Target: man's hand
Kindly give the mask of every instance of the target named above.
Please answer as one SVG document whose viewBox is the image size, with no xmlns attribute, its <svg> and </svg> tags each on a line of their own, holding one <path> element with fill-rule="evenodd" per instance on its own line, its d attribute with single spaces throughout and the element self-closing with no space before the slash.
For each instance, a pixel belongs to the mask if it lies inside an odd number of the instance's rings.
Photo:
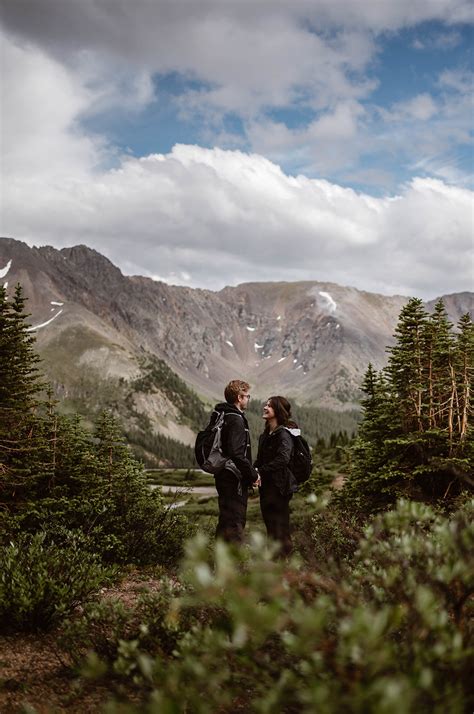
<svg viewBox="0 0 474 714">
<path fill-rule="evenodd" d="M 257 469 L 256 469 L 258 477 L 256 481 L 253 483 L 253 487 L 260 487 L 261 485 L 261 479 L 260 474 L 259 474 Z"/>
</svg>

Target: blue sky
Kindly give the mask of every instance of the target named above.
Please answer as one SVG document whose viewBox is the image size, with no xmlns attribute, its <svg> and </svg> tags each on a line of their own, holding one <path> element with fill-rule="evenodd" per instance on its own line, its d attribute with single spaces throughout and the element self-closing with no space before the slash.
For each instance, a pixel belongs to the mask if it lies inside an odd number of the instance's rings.
<svg viewBox="0 0 474 714">
<path fill-rule="evenodd" d="M 466 0 L 199 0 L 34 0 L 3 0 L 3 144 L 4 220 L 1 232 L 34 243 L 65 245 L 82 242 L 101 250 L 125 270 L 172 282 L 216 288 L 248 279 L 328 279 L 382 292 L 399 292 L 429 296 L 472 288 L 473 88 L 473 6 Z M 446 253 L 457 256 L 452 270 L 446 273 Z M 212 276 L 202 267 L 205 260 L 217 265 Z M 299 250 L 287 256 L 287 240 Z"/>
<path fill-rule="evenodd" d="M 456 181 L 471 187 L 474 179 L 474 157 L 472 145 L 472 117 L 459 118 L 465 130 L 461 136 L 455 123 L 440 147 L 440 152 L 414 154 L 414 146 L 407 141 L 407 150 L 394 152 L 384 139 L 385 134 L 393 130 L 409 133 L 417 123 L 427 132 L 430 126 L 441 132 L 440 120 L 436 115 L 435 105 L 458 102 L 460 91 L 442 82 L 447 73 L 464 77 L 467 83 L 472 70 L 473 26 L 464 22 L 450 26 L 443 22 L 429 21 L 410 27 L 382 33 L 376 38 L 373 54 L 360 81 L 371 81 L 374 87 L 360 103 L 367 113 L 367 128 L 374 140 L 357 155 L 349 172 L 346 167 L 318 171 L 317 164 L 308 168 L 304 163 L 304 157 L 287 155 L 279 162 L 283 169 L 292 172 L 302 170 L 308 175 L 337 181 L 354 188 L 379 194 L 412 177 L 414 164 L 420 165 L 419 175 L 428 175 L 438 168 L 445 171 L 449 166 L 456 174 Z M 201 114 L 183 114 L 182 103 L 187 94 L 206 93 L 214 87 L 190 73 L 174 72 L 152 74 L 153 98 L 143 110 L 137 113 L 110 111 L 87 118 L 82 123 L 88 131 L 105 135 L 122 151 L 138 156 L 154 153 L 168 153 L 176 143 L 198 144 L 205 147 L 239 148 L 245 151 L 252 151 L 252 143 L 246 133 L 247 118 L 244 111 L 222 111 L 212 130 Z M 296 102 L 261 108 L 261 117 L 296 131 L 302 130 L 327 111 L 327 106 L 315 111 L 311 95 Z M 393 112 L 394 107 L 404 105 L 420 97 L 433 103 L 432 116 L 429 107 L 419 109 L 420 116 L 411 114 L 388 121 L 381 112 Z M 387 172 L 387 182 L 350 179 L 368 170 Z M 279 159 L 278 153 L 274 158 L 269 150 L 267 157 Z M 431 169 L 421 169 L 425 162 Z M 353 76 L 356 85 L 359 77 Z"/>
</svg>

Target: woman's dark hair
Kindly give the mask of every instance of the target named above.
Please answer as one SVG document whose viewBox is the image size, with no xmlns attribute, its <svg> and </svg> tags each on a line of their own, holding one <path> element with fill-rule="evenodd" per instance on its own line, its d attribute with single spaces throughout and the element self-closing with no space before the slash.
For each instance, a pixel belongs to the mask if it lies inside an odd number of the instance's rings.
<svg viewBox="0 0 474 714">
<path fill-rule="evenodd" d="M 269 404 L 273 408 L 278 425 L 288 426 L 291 421 L 291 405 L 288 400 L 284 397 L 280 396 L 273 396 L 268 399 Z"/>
</svg>

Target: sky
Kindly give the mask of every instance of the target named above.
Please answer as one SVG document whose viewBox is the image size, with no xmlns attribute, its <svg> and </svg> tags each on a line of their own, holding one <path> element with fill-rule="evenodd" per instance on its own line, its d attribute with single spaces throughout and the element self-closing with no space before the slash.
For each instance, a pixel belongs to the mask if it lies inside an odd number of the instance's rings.
<svg viewBox="0 0 474 714">
<path fill-rule="evenodd" d="M 473 237 L 474 233 L 473 71 L 474 5 L 466 0 L 81 0 L 1 0 L 1 234 L 35 245 L 71 246 L 84 243 L 107 256 L 127 274 L 144 275 L 173 284 L 214 289 L 249 281 L 314 280 L 350 285 L 368 291 L 426 298 L 474 289 Z"/>
</svg>

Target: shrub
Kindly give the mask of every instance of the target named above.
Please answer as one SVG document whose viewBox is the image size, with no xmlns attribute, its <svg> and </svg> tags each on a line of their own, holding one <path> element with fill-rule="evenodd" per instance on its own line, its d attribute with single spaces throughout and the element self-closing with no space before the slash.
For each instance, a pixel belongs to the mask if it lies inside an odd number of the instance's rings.
<svg viewBox="0 0 474 714">
<path fill-rule="evenodd" d="M 338 565 L 353 558 L 354 554 L 358 547 L 362 532 L 361 521 L 352 513 L 346 510 L 327 508 L 314 514 L 310 520 L 310 527 L 311 549 L 307 549 L 306 553 L 310 561 L 316 564 L 319 570 L 326 569 L 328 564 L 332 562 Z"/>
<path fill-rule="evenodd" d="M 96 558 L 83 550 L 81 542 L 76 534 L 70 534 L 66 545 L 61 546 L 48 543 L 44 531 L 31 536 L 27 535 L 20 536 L 0 550 L 0 619 L 5 630 L 30 630 L 45 629 L 52 625 L 56 620 L 73 609 L 113 576 L 113 571 L 100 565 Z"/>
<path fill-rule="evenodd" d="M 128 489 L 125 483 L 122 493 L 116 485 L 116 490 L 100 502 L 100 508 L 91 507 L 88 520 L 92 525 L 90 535 L 95 552 L 100 552 L 105 562 L 174 566 L 183 555 L 184 544 L 187 538 L 194 534 L 194 528 L 184 515 L 164 505 L 159 490 L 149 491 L 147 486 L 140 490 Z"/>
<path fill-rule="evenodd" d="M 473 702 L 471 686 L 473 563 L 474 544 L 473 505 L 467 506 L 448 520 L 431 509 L 404 502 L 377 519 L 366 529 L 353 563 L 342 563 L 338 578 L 309 571 L 296 561 L 289 564 L 275 562 L 261 539 L 255 541 L 247 553 L 235 554 L 221 542 L 216 545 L 214 569 L 210 566 L 206 541 L 191 542 L 181 576 L 188 587 L 167 610 L 181 624 L 189 607 L 204 607 L 213 616 L 195 620 L 192 628 L 179 632 L 171 653 L 169 649 L 150 655 L 138 640 L 122 643 L 117 661 L 123 662 L 122 672 L 133 672 L 134 680 L 143 682 L 147 704 L 141 703 L 139 712 L 188 711 L 205 714 L 217 711 L 293 712 L 335 714 L 341 711 L 394 714 L 400 712 L 435 713 L 471 711 Z"/>
<path fill-rule="evenodd" d="M 175 566 L 183 554 L 184 543 L 194 532 L 194 527 L 183 514 L 164 505 L 158 489 L 150 492 L 146 484 L 139 490 L 124 483 L 122 492 L 118 487 L 111 493 L 92 490 L 78 497 L 65 496 L 58 490 L 55 496 L 24 504 L 21 511 L 15 514 L 6 514 L 0 527 L 0 546 L 23 533 L 45 532 L 48 543 L 63 543 L 65 537 L 72 532 L 76 533 L 82 548 L 95 555 L 104 563 L 109 563 Z"/>
<path fill-rule="evenodd" d="M 60 634 L 60 643 L 76 665 L 80 664 L 88 652 L 93 651 L 105 666 L 101 670 L 123 674 L 129 674 L 137 669 L 136 654 L 141 653 L 171 657 L 182 636 L 206 616 L 206 608 L 182 608 L 178 617 L 175 608 L 179 600 L 185 593 L 184 585 L 167 577 L 161 577 L 158 591 L 151 591 L 145 588 L 134 603 L 125 603 L 116 599 L 86 603 L 82 610 L 63 622 Z"/>
</svg>

